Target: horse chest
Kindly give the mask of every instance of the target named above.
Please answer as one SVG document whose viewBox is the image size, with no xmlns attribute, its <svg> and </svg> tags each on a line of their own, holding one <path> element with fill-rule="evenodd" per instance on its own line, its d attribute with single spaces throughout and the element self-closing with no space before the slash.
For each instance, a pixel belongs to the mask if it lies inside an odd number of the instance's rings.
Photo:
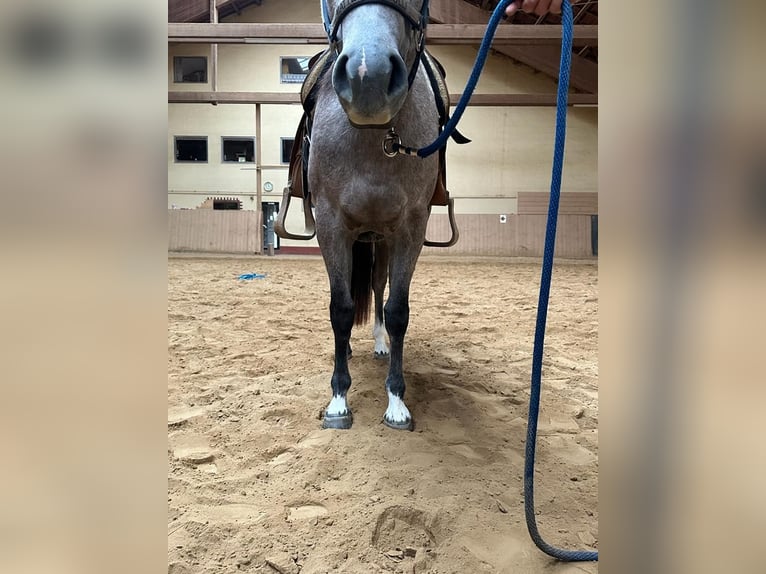
<svg viewBox="0 0 766 574">
<path fill-rule="evenodd" d="M 361 189 L 355 185 L 348 185 L 339 195 L 339 209 L 346 227 L 351 230 L 376 232 L 385 235 L 397 229 L 401 223 L 408 208 L 408 198 L 399 186 L 376 185 Z"/>
</svg>

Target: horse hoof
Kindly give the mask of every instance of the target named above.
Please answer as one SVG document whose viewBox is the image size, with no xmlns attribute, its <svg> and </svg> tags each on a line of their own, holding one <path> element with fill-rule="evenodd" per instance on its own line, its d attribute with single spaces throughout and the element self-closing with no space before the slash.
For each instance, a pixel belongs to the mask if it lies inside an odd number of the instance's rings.
<svg viewBox="0 0 766 574">
<path fill-rule="evenodd" d="M 397 430 L 401 430 L 412 431 L 414 428 L 414 422 L 412 418 L 410 418 L 403 422 L 398 422 L 390 421 L 384 416 L 383 423 L 388 427 Z"/>
<path fill-rule="evenodd" d="M 341 415 L 329 415 L 325 413 L 322 423 L 322 429 L 335 429 L 346 430 L 351 428 L 353 423 L 353 416 L 350 410 L 346 413 Z"/>
<path fill-rule="evenodd" d="M 380 360 L 388 360 L 390 356 L 391 355 L 387 352 L 383 352 L 375 351 L 374 354 L 374 358 Z"/>
</svg>

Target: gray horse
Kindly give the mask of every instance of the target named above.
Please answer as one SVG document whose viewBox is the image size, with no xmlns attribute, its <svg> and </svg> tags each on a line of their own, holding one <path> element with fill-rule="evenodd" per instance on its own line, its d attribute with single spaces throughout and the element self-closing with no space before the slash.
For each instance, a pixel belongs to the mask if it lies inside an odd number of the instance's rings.
<svg viewBox="0 0 766 574">
<path fill-rule="evenodd" d="M 438 114 L 431 86 L 419 61 L 427 19 L 427 0 L 321 0 L 325 25 L 338 55 L 332 68 L 319 82 L 311 138 L 311 152 L 308 164 L 308 182 L 314 196 L 317 237 L 330 281 L 330 317 L 335 339 L 335 361 L 331 384 L 333 395 L 323 417 L 323 428 L 348 429 L 354 420 L 346 399 L 351 382 L 348 364 L 351 328 L 367 321 L 372 290 L 375 297 L 374 339 L 376 357 L 391 355 L 386 385 L 389 402 L 382 421 L 394 429 L 412 430 L 412 417 L 404 402 L 403 347 L 409 320 L 409 287 L 425 237 L 431 199 L 437 179 L 438 161 L 435 155 L 425 159 L 402 155 L 387 158 L 381 147 L 388 128 L 393 127 L 410 146 L 423 147 L 438 136 Z M 383 306 L 384 289 L 389 279 L 389 298 Z M 386 330 L 390 341 L 390 352 L 386 339 Z"/>
</svg>

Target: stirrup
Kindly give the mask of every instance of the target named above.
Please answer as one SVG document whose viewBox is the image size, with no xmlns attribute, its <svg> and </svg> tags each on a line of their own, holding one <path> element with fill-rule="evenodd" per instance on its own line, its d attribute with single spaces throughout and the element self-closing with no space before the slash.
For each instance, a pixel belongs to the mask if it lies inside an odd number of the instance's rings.
<svg viewBox="0 0 766 574">
<path fill-rule="evenodd" d="M 303 198 L 305 229 L 306 235 L 294 234 L 286 230 L 285 225 L 285 221 L 289 208 L 291 200 L 291 191 L 289 186 L 284 188 L 283 196 L 278 215 L 274 228 L 278 236 L 283 239 L 300 240 L 310 240 L 316 235 L 316 228 L 315 221 L 311 207 L 310 199 L 306 197 Z"/>
<path fill-rule="evenodd" d="M 450 247 L 458 241 L 459 237 L 459 232 L 455 218 L 454 211 L 454 199 L 450 198 L 448 202 L 448 214 L 451 231 L 451 237 L 447 242 L 431 241 L 425 238 L 424 242 L 424 246 L 433 247 L 444 247 L 442 248 Z"/>
</svg>

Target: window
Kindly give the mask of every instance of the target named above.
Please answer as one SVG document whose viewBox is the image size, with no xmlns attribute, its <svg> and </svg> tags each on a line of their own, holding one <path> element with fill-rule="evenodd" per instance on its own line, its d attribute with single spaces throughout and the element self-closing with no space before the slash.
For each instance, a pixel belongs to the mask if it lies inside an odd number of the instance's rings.
<svg viewBox="0 0 766 574">
<path fill-rule="evenodd" d="M 174 83 L 207 83 L 207 58 L 198 56 L 174 56 Z"/>
<path fill-rule="evenodd" d="M 222 137 L 222 144 L 223 148 L 222 159 L 223 162 L 237 162 L 242 163 L 247 162 L 251 163 L 254 162 L 254 138 L 246 138 Z"/>
<path fill-rule="evenodd" d="M 240 200 L 229 198 L 223 199 L 214 199 L 213 204 L 213 210 L 241 210 L 242 208 Z"/>
<path fill-rule="evenodd" d="M 208 158 L 207 145 L 207 137 L 199 136 L 175 136 L 175 162 L 207 162 Z"/>
<path fill-rule="evenodd" d="M 310 57 L 280 57 L 281 77 L 281 83 L 289 84 L 292 83 L 302 83 L 308 73 Z"/>
<path fill-rule="evenodd" d="M 291 152 L 294 138 L 281 138 L 281 163 L 288 164 L 290 160 Z"/>
</svg>

